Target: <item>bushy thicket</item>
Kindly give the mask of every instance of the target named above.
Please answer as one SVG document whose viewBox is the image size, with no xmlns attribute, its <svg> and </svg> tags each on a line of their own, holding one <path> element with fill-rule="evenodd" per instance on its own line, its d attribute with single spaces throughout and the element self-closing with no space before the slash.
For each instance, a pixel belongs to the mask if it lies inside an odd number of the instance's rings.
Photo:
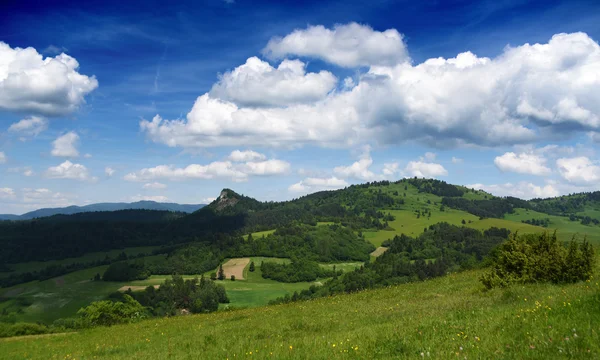
<svg viewBox="0 0 600 360">
<path fill-rule="evenodd" d="M 34 335 L 44 334 L 61 331 L 59 329 L 54 329 L 45 325 L 33 323 L 8 323 L 0 322 L 0 338 L 17 336 Z"/>
<path fill-rule="evenodd" d="M 287 264 L 271 262 L 262 262 L 261 266 L 260 266 L 263 278 L 275 280 L 281 282 L 289 283 L 315 281 L 318 278 L 325 278 L 343 274 L 341 271 L 335 271 L 323 268 L 316 262 L 307 260 L 293 259 L 291 263 Z"/>
<path fill-rule="evenodd" d="M 492 267 L 490 271 L 482 276 L 481 281 L 487 288 L 502 287 L 517 283 L 521 284 L 526 283 L 549 282 L 555 283 L 574 282 L 589 279 L 593 272 L 595 257 L 593 247 L 585 240 L 581 242 L 571 241 L 568 247 L 558 242 L 556 235 L 546 232 L 539 234 L 527 234 L 514 236 L 498 248 L 492 259 Z"/>
<path fill-rule="evenodd" d="M 417 238 L 412 238 L 405 235 L 397 236 L 389 242 L 389 249 L 372 263 L 368 262 L 361 268 L 330 280 L 320 287 L 312 286 L 308 289 L 294 295 L 277 299 L 271 303 L 283 303 L 296 300 L 301 300 L 321 297 L 343 292 L 350 292 L 379 287 L 416 281 L 420 281 L 444 275 L 449 272 L 472 268 L 481 264 L 485 256 L 494 248 L 505 240 L 509 233 L 507 229 L 492 228 L 484 232 L 465 227 L 460 227 L 444 223 L 440 223 L 431 226 Z"/>
<path fill-rule="evenodd" d="M 446 183 L 446 182 L 434 179 L 427 179 L 414 177 L 412 178 L 404 179 L 396 183 L 406 182 L 414 186 L 421 192 L 425 192 L 444 197 L 461 197 L 464 193 L 463 189 L 451 184 Z"/>
<path fill-rule="evenodd" d="M 78 311 L 79 318 L 81 322 L 81 327 L 110 326 L 118 324 L 135 322 L 144 318 L 147 316 L 147 310 L 137 301 L 130 296 L 125 294 L 122 301 L 114 301 L 106 300 L 94 302 Z"/>
<path fill-rule="evenodd" d="M 342 226 L 336 225 L 312 226 L 301 224 L 292 224 L 288 226 L 278 228 L 274 233 L 264 237 L 256 238 L 249 236 L 247 240 L 242 242 L 235 242 L 232 247 L 224 251 L 227 257 L 259 256 L 270 257 L 300 258 L 308 260 L 323 262 L 348 261 L 365 261 L 369 259 L 369 253 L 375 250 L 374 246 L 356 235 L 352 230 Z"/>
<path fill-rule="evenodd" d="M 522 223 L 524 223 L 532 225 L 544 227 L 548 227 L 550 224 L 550 218 L 536 219 L 535 218 L 533 219 L 522 220 Z"/>
<path fill-rule="evenodd" d="M 484 218 L 502 218 L 507 213 L 512 213 L 514 205 L 509 200 L 505 199 L 497 198 L 485 200 L 472 200 L 464 198 L 448 197 L 444 197 L 442 200 L 442 204 L 448 207 L 469 212 L 474 215 Z"/>
<path fill-rule="evenodd" d="M 213 312 L 217 310 L 220 303 L 228 303 L 229 301 L 224 287 L 204 277 L 185 280 L 180 276 L 175 275 L 170 279 L 166 279 L 164 283 L 157 289 L 152 286 L 147 287 L 144 291 L 134 292 L 128 292 L 124 295 L 129 295 L 133 297 L 143 305 L 147 307 L 153 316 L 169 316 L 176 315 L 178 310 L 182 309 L 186 309 L 193 313 Z M 112 296 L 118 299 L 121 295 L 117 293 Z"/>
</svg>

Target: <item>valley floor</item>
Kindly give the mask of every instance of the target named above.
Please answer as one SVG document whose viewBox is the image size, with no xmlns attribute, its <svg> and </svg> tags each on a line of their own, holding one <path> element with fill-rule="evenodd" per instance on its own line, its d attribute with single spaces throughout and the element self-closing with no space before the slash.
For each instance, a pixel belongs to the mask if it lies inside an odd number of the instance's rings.
<svg viewBox="0 0 600 360">
<path fill-rule="evenodd" d="M 563 358 L 589 359 L 600 357 L 600 287 L 598 280 L 570 285 L 528 285 L 484 292 L 478 278 L 482 271 L 470 271 L 429 281 L 291 304 L 221 312 L 211 314 L 147 320 L 136 324 L 93 329 L 60 336 L 26 337 L 0 340 L 0 358 L 11 359 L 94 359 L 201 359 L 272 358 L 276 359 L 389 358 L 463 358 L 536 359 Z"/>
</svg>

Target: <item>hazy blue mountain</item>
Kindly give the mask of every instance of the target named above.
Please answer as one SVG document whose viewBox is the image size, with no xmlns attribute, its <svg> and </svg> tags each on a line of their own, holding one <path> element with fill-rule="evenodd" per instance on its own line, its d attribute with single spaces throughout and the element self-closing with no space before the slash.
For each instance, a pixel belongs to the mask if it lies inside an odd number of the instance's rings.
<svg viewBox="0 0 600 360">
<path fill-rule="evenodd" d="M 132 203 L 100 203 L 81 206 L 71 206 L 60 208 L 45 208 L 32 211 L 22 215 L 0 214 L 0 220 L 26 220 L 35 218 L 44 217 L 60 214 L 69 215 L 84 212 L 109 211 L 114 211 L 132 209 L 159 210 L 174 211 L 191 213 L 205 206 L 204 204 L 188 204 L 166 203 L 162 203 L 151 201 L 140 201 Z"/>
</svg>

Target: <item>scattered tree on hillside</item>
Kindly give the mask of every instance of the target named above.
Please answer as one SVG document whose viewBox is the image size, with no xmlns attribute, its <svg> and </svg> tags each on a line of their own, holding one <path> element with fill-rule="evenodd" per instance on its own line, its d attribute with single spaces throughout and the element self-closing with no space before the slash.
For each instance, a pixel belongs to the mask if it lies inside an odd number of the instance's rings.
<svg viewBox="0 0 600 360">
<path fill-rule="evenodd" d="M 249 266 L 249 270 L 250 272 L 254 272 L 255 270 L 255 265 L 254 261 L 251 261 L 250 265 Z"/>
<path fill-rule="evenodd" d="M 235 279 L 235 275 L 232 274 L 230 278 L 232 280 L 230 281 L 235 281 L 236 277 Z"/>
<path fill-rule="evenodd" d="M 218 275 L 218 280 L 223 280 L 225 279 L 225 275 L 222 264 L 219 266 Z"/>
<path fill-rule="evenodd" d="M 214 272 L 213 271 L 210 275 L 210 279 L 213 281 L 217 280 L 217 274 Z"/>
</svg>

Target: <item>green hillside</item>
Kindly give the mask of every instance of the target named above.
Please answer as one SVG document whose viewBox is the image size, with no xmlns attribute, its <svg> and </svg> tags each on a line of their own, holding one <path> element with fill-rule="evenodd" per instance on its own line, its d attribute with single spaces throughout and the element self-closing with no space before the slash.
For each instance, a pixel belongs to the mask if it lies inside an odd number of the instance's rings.
<svg viewBox="0 0 600 360">
<path fill-rule="evenodd" d="M 469 271 L 429 281 L 298 303 L 210 314 L 150 320 L 135 324 L 92 329 L 74 333 L 27 337 L 1 340 L 2 358 L 10 359 L 87 358 L 120 359 L 140 358 L 149 359 L 186 359 L 195 354 L 207 359 L 266 358 L 284 359 L 379 358 L 463 358 L 542 359 L 557 358 L 588 359 L 600 357 L 600 286 L 595 282 L 566 285 L 530 285 L 486 292 L 477 280 L 481 271 Z"/>
<path fill-rule="evenodd" d="M 119 299 L 118 291 L 161 285 L 175 273 L 189 280 L 204 275 L 207 279 L 227 261 L 245 259 L 234 280 L 220 280 L 231 302 L 218 304 L 217 314 L 153 320 L 113 329 L 129 329 L 145 336 L 140 344 L 134 334 L 100 342 L 104 329 L 84 330 L 77 334 L 49 335 L 40 341 L 71 356 L 121 358 L 148 351 L 162 359 L 163 341 L 188 349 L 207 351 L 211 358 L 232 357 L 222 349 L 232 349 L 235 356 L 264 356 L 267 348 L 276 357 L 306 357 L 311 346 L 318 349 L 315 358 L 348 357 L 363 358 L 366 353 L 383 359 L 390 356 L 411 357 L 429 352 L 433 358 L 461 355 L 477 357 L 501 343 L 512 347 L 497 350 L 502 358 L 543 357 L 558 349 L 575 357 L 586 355 L 581 348 L 542 341 L 540 329 L 548 325 L 559 331 L 558 320 L 579 324 L 589 313 L 587 305 L 581 307 L 581 312 L 544 314 L 544 318 L 529 318 L 522 331 L 530 331 L 529 343 L 521 353 L 523 342 L 512 332 L 517 326 L 512 316 L 528 309 L 518 298 L 530 297 L 555 310 L 563 290 L 576 295 L 583 304 L 595 304 L 596 299 L 587 291 L 594 285 L 530 285 L 486 292 L 477 280 L 482 272 L 469 270 L 483 266 L 486 256 L 512 233 L 527 234 L 556 231 L 559 241 L 587 239 L 597 247 L 600 243 L 600 226 L 595 216 L 600 207 L 595 193 L 532 201 L 498 197 L 440 181 L 413 178 L 356 185 L 336 191 L 319 192 L 286 202 L 261 202 L 225 189 L 213 203 L 191 214 L 133 211 L 55 217 L 23 222 L 0 222 L 0 238 L 7 251 L 1 256 L 15 260 L 0 268 L 0 321 L 4 322 L 21 321 L 51 324 L 57 319 L 74 318 L 78 310 L 97 300 Z M 292 282 L 280 276 L 277 281 L 263 278 L 260 262 L 267 261 L 326 269 L 330 273 Z M 125 278 L 113 281 L 91 280 L 113 266 L 136 270 Z M 447 323 L 458 332 L 481 339 L 459 345 L 456 350 L 446 337 Z M 599 350 L 590 344 L 596 335 L 589 326 L 577 334 L 591 352 Z M 331 348 L 322 353 L 322 344 L 309 339 L 308 333 L 314 331 L 325 336 Z M 174 336 L 169 340 L 156 335 L 149 324 L 158 324 Z M 312 301 L 265 307 L 270 302 L 284 303 L 308 298 Z M 485 344 L 483 334 L 499 333 L 498 337 Z M 282 351 L 280 341 L 289 342 L 295 351 Z M 45 241 L 55 244 L 51 252 L 42 252 Z M 15 341 L 23 347 L 37 346 L 25 339 Z M 411 330 L 417 329 L 430 337 L 415 338 Z M 203 338 L 198 344 L 188 344 L 187 338 Z M 251 328 L 261 329 L 261 338 L 255 338 Z M 360 290 L 360 294 L 327 296 Z M 188 352 L 171 350 L 176 358 Z M 250 260 L 257 264 L 254 272 L 249 271 Z M 377 257 L 369 255 L 382 244 Z M 250 320 L 237 323 L 236 315 Z M 96 350 L 87 348 L 97 341 L 99 346 Z M 81 347 L 68 339 L 81 339 Z M 174 328 L 187 336 L 173 335 Z M 252 333 L 246 342 L 243 332 Z M 431 334 L 444 334 L 439 340 Z M 334 341 L 333 334 L 344 335 Z M 546 334 L 555 338 L 559 332 Z M 348 341 L 357 343 L 347 348 Z"/>
</svg>

